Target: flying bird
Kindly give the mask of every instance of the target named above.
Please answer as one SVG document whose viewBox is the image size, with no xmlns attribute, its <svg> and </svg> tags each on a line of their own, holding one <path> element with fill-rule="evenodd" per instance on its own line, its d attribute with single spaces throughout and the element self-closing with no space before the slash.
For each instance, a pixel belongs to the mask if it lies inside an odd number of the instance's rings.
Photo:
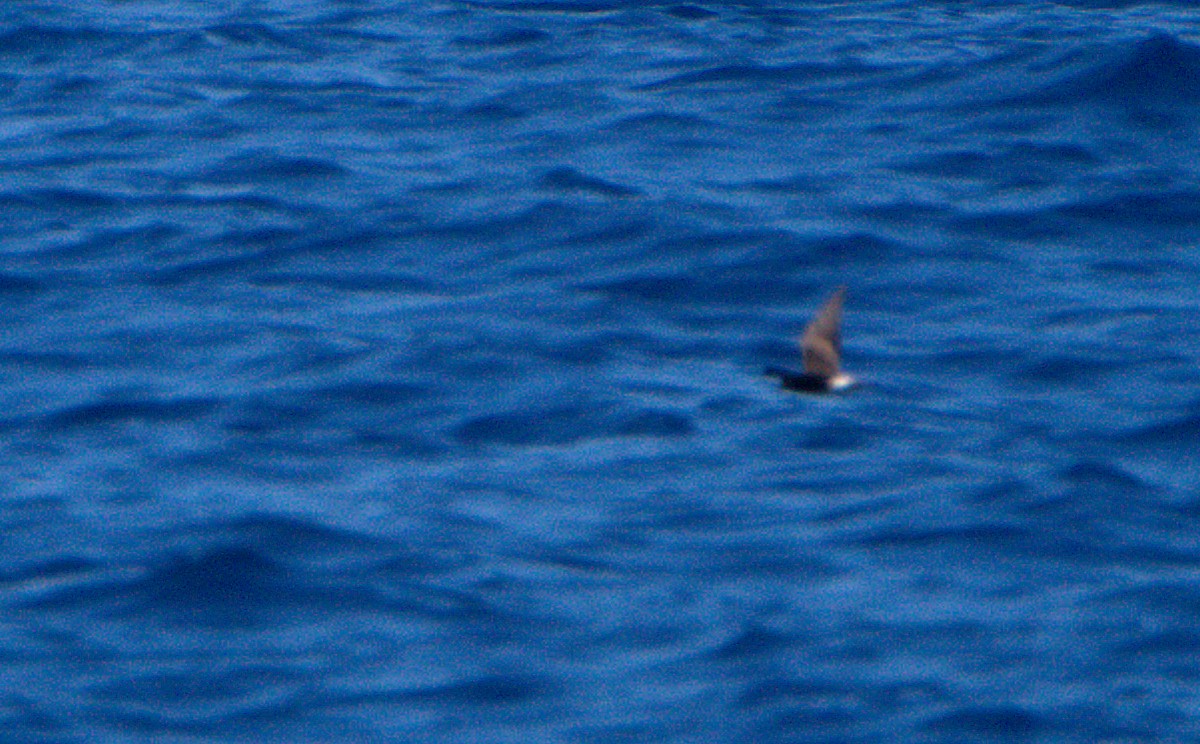
<svg viewBox="0 0 1200 744">
<path fill-rule="evenodd" d="M 855 379 L 840 370 L 841 343 L 840 328 L 845 287 L 839 287 L 826 302 L 806 328 L 800 340 L 803 365 L 803 373 L 776 367 L 768 367 L 765 371 L 766 375 L 778 378 L 783 389 L 811 393 L 824 393 L 842 390 L 854 384 Z"/>
</svg>

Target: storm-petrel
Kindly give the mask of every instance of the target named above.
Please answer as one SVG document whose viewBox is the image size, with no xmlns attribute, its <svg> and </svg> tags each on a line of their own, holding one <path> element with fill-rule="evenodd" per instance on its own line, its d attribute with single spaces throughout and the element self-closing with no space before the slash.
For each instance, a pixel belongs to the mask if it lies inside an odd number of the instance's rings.
<svg viewBox="0 0 1200 744">
<path fill-rule="evenodd" d="M 776 367 L 767 367 L 765 375 L 777 377 L 785 390 L 813 393 L 825 393 L 844 389 L 854 384 L 855 380 L 840 370 L 841 341 L 840 336 L 840 326 L 845 287 L 840 287 L 831 296 L 805 330 L 800 340 L 804 372 L 800 373 Z"/>
</svg>

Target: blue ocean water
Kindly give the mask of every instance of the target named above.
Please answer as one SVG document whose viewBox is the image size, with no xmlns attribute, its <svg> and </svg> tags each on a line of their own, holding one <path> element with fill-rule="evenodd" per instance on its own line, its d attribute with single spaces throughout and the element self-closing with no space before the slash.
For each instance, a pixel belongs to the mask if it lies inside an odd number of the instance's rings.
<svg viewBox="0 0 1200 744">
<path fill-rule="evenodd" d="M 813 742 L 1190 741 L 1200 732 L 1200 10 L 1172 2 L 502 2 L 31 0 L 0 8 L 0 726 L 3 741 Z M 785 394 L 760 374 L 767 364 L 797 365 L 796 336 L 833 287 L 845 284 L 844 363 L 864 384 L 836 398 Z"/>
</svg>

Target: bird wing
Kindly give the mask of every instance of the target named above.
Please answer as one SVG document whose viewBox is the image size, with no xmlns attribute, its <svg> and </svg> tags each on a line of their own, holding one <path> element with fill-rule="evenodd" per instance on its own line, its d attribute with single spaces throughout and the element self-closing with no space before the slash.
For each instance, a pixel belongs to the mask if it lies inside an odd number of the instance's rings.
<svg viewBox="0 0 1200 744">
<path fill-rule="evenodd" d="M 806 373 L 828 377 L 836 376 L 839 372 L 841 347 L 840 326 L 845 288 L 841 287 L 828 299 L 817 315 L 804 331 L 800 341 L 804 369 Z"/>
</svg>

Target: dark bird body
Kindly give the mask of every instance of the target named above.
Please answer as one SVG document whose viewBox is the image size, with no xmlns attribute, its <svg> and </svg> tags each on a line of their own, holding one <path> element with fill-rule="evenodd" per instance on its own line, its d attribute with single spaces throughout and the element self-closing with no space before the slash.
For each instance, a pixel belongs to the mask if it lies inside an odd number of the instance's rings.
<svg viewBox="0 0 1200 744">
<path fill-rule="evenodd" d="M 769 367 L 764 370 L 765 375 L 777 378 L 782 388 L 793 391 L 811 393 L 823 393 L 831 391 L 830 378 L 824 376 L 791 371 L 780 367 Z"/>
</svg>

